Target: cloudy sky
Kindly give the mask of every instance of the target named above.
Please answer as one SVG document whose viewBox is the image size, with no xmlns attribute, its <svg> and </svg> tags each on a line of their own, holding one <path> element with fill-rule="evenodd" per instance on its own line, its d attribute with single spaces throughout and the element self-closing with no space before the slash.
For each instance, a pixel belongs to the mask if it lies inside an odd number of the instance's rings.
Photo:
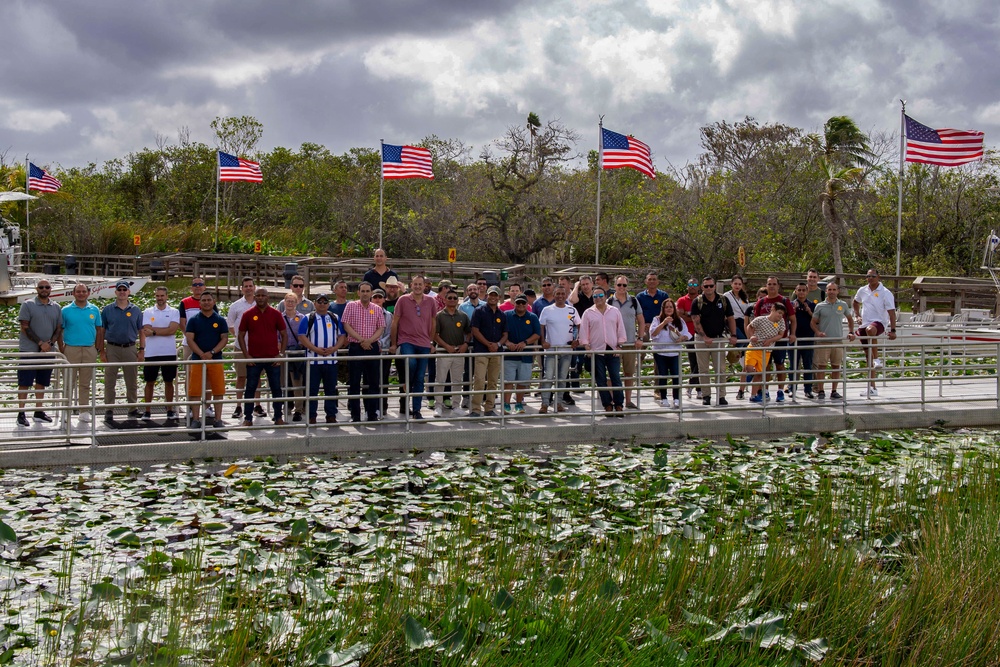
<svg viewBox="0 0 1000 667">
<path fill-rule="evenodd" d="M 752 116 L 816 131 L 830 115 L 851 115 L 863 130 L 899 130 L 898 98 L 907 99 L 909 115 L 930 126 L 985 130 L 987 147 L 1000 138 L 1000 78 L 990 74 L 1000 59 L 1000 13 L 994 0 L 551 0 L 285 0 L 6 0 L 3 11 L 5 65 L 0 71 L 0 150 L 9 164 L 30 155 L 36 163 L 69 167 L 102 161 L 155 145 L 157 134 L 176 139 L 178 127 L 190 128 L 191 138 L 215 145 L 209 123 L 219 115 L 253 115 L 265 125 L 261 149 L 315 142 L 338 154 L 356 146 L 377 147 L 379 140 L 412 144 L 431 134 L 460 139 L 478 150 L 534 110 L 544 120 L 556 118 L 581 134 L 580 151 L 596 148 L 597 118 L 604 113 L 607 128 L 634 135 L 651 145 L 657 169 L 696 160 L 699 150 L 698 129 L 708 123 Z"/>
</svg>

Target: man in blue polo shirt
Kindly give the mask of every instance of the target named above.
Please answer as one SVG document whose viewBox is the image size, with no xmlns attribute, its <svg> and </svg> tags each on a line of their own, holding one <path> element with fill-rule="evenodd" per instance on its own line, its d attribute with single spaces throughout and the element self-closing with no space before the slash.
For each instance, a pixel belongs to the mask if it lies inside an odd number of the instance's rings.
<svg viewBox="0 0 1000 667">
<path fill-rule="evenodd" d="M 123 372 L 126 388 L 126 396 L 128 404 L 134 404 L 128 410 L 128 417 L 138 419 L 142 414 L 136 405 L 138 398 L 137 388 L 138 366 L 125 364 L 144 361 L 145 334 L 142 328 L 142 310 L 130 301 L 130 285 L 128 281 L 122 280 L 115 285 L 115 302 L 107 305 L 101 312 L 101 319 L 104 330 L 104 347 L 99 349 L 101 361 L 105 363 L 105 422 L 112 423 L 114 414 L 113 407 L 116 400 L 116 387 L 119 370 Z"/>
<path fill-rule="evenodd" d="M 499 309 L 500 288 L 494 285 L 488 288 L 486 302 L 475 309 L 471 323 L 471 330 L 473 338 L 473 352 L 476 353 L 473 377 L 475 392 L 472 396 L 470 417 L 486 416 L 496 416 L 493 410 L 495 404 L 497 384 L 501 367 L 501 357 L 496 354 L 507 341 L 507 323 L 506 314 Z M 485 404 L 485 413 L 480 412 Z M 485 390 L 489 393 L 480 393 Z"/>
<path fill-rule="evenodd" d="M 524 394 L 531 380 L 533 356 L 529 354 L 522 356 L 509 356 L 504 358 L 504 414 L 525 414 Z M 507 312 L 507 326 L 508 336 L 507 349 L 516 353 L 537 344 L 541 335 L 541 329 L 538 317 L 527 309 L 527 297 L 523 294 L 518 294 L 514 299 L 514 310 Z M 513 410 L 510 403 L 511 387 L 516 392 Z"/>
<path fill-rule="evenodd" d="M 71 364 L 94 364 L 97 360 L 98 350 L 104 348 L 104 332 L 100 310 L 88 301 L 90 290 L 86 284 L 80 283 L 74 286 L 73 293 L 74 301 L 62 308 L 63 333 L 60 350 Z M 93 366 L 79 368 L 71 374 L 70 386 L 76 381 L 78 390 L 79 422 L 89 422 L 93 418 L 90 395 L 94 370 Z"/>
</svg>

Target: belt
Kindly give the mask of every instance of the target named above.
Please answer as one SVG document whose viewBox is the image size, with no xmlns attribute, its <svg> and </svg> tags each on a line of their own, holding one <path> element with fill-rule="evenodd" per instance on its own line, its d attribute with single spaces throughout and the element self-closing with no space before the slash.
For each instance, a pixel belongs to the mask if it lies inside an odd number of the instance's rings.
<svg viewBox="0 0 1000 667">
<path fill-rule="evenodd" d="M 136 342 L 128 343 L 117 343 L 109 341 L 105 341 L 106 344 L 117 347 L 126 348 L 135 346 Z"/>
</svg>

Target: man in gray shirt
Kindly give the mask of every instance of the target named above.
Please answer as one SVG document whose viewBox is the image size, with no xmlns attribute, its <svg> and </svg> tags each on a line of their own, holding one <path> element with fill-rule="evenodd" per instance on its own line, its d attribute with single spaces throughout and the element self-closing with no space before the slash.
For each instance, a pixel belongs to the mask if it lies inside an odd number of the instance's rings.
<svg viewBox="0 0 1000 667">
<path fill-rule="evenodd" d="M 16 424 L 25 427 L 29 426 L 25 411 L 25 405 L 29 389 L 33 384 L 36 391 L 36 409 L 33 416 L 36 420 L 49 423 L 53 420 L 42 410 L 42 403 L 45 387 L 50 386 L 52 371 L 51 365 L 40 365 L 51 358 L 43 353 L 52 352 L 62 333 L 61 307 L 49 300 L 51 285 L 48 280 L 42 279 L 36 284 L 37 295 L 35 299 L 22 303 L 18 317 L 20 325 L 19 350 L 22 354 L 18 370 L 18 383 L 19 411 Z"/>
<path fill-rule="evenodd" d="M 840 377 L 844 359 L 844 349 L 843 344 L 844 332 L 842 320 L 846 317 L 848 324 L 848 339 L 853 340 L 854 323 L 850 308 L 844 301 L 839 300 L 839 286 L 831 281 L 826 288 L 826 300 L 816 305 L 811 322 L 811 328 L 818 339 L 813 360 L 814 377 L 813 388 L 817 399 L 826 398 L 822 383 L 824 372 L 828 366 L 832 366 L 831 379 L 831 400 L 841 400 L 842 396 L 837 391 L 837 382 Z"/>
</svg>

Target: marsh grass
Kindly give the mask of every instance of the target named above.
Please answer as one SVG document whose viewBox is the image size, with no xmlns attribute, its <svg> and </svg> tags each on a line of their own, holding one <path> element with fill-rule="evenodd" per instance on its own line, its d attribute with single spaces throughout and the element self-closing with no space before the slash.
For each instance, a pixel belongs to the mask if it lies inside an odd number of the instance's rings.
<svg viewBox="0 0 1000 667">
<path fill-rule="evenodd" d="M 1000 542 L 1000 477 L 992 437 L 965 438 L 924 432 L 800 439 L 763 446 L 699 444 L 684 452 L 664 448 L 546 457 L 460 455 L 450 468 L 362 466 L 320 493 L 321 477 L 306 477 L 315 462 L 287 469 L 248 466 L 230 476 L 163 471 L 146 511 L 157 509 L 171 487 L 199 503 L 205 518 L 161 522 L 173 531 L 184 525 L 188 540 L 156 533 L 112 531 L 91 550 L 76 542 L 55 561 L 61 574 L 51 581 L 0 589 L 6 623 L 0 633 L 0 664 L 131 665 L 791 665 L 819 662 L 854 665 L 988 665 L 1000 663 Z M 22 535 L 2 553 L 5 581 L 24 581 L 28 563 L 41 561 L 29 535 L 7 514 Z M 349 520 L 333 520 L 328 513 L 281 514 L 281 503 L 301 504 L 307 497 L 326 504 L 339 497 L 350 509 Z M 245 516 L 275 516 L 267 530 L 240 529 Z M 122 484 L 145 484 L 141 476 L 119 475 Z M 212 506 L 233 525 L 207 517 Z M 334 487 L 347 497 L 325 495 Z"/>
</svg>

